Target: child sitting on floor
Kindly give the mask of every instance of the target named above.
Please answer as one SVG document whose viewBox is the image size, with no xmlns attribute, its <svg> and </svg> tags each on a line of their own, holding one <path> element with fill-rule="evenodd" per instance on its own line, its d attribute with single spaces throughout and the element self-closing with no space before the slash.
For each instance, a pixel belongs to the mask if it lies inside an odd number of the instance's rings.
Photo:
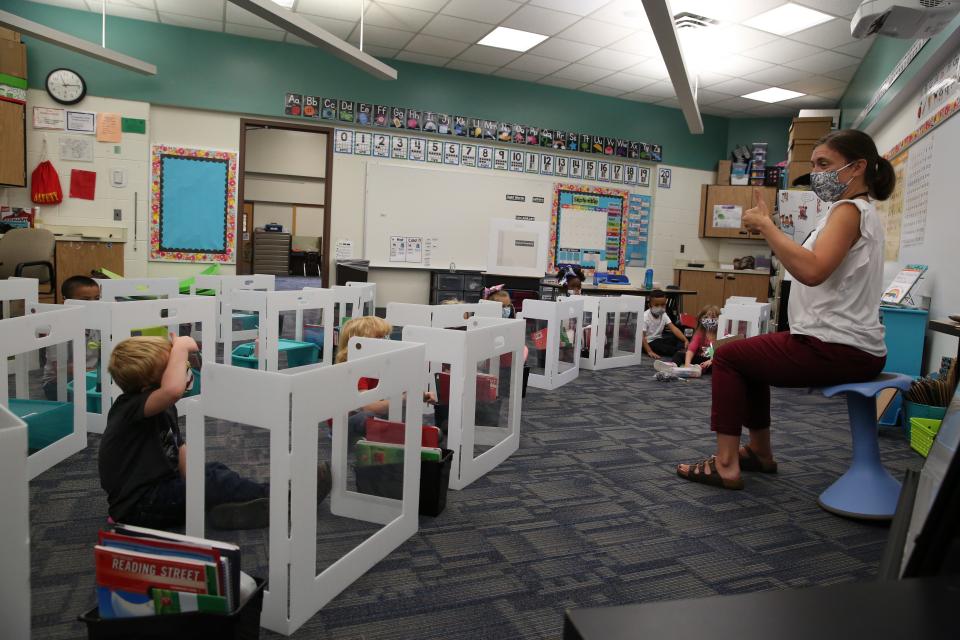
<svg viewBox="0 0 960 640">
<path fill-rule="evenodd" d="M 67 278 L 61 285 L 61 293 L 64 300 L 70 299 L 75 300 L 96 301 L 100 299 L 100 288 L 96 281 L 89 277 L 79 275 Z M 57 400 L 57 363 L 56 346 L 52 346 L 45 349 L 45 361 L 41 381 L 42 389 L 47 400 Z M 101 339 L 99 330 L 89 329 L 85 331 L 86 371 L 95 371 L 100 362 L 100 345 Z"/>
<path fill-rule="evenodd" d="M 129 338 L 118 344 L 110 355 L 109 372 L 123 391 L 110 408 L 106 429 L 100 442 L 98 468 L 102 488 L 107 492 L 109 514 L 115 521 L 157 528 L 170 528 L 185 523 L 186 485 L 186 446 L 179 430 L 176 404 L 193 381 L 187 357 L 198 350 L 196 342 L 190 337 L 171 337 L 172 341 L 159 337 L 142 336 Z M 242 529 L 267 527 L 269 518 L 269 486 L 243 478 L 223 464 L 208 462 L 205 469 L 205 504 L 212 526 L 219 529 Z M 318 500 L 322 500 L 330 490 L 331 483 L 329 466 L 324 461 L 318 469 Z"/>
<path fill-rule="evenodd" d="M 582 294 L 582 284 L 585 278 L 583 271 L 579 266 L 573 265 L 561 265 L 558 282 L 562 289 L 563 295 L 572 296 Z"/>
<path fill-rule="evenodd" d="M 678 351 L 685 351 L 688 345 L 688 340 L 681 330 L 673 323 L 666 311 L 667 298 L 663 291 L 654 289 L 649 298 L 649 308 L 644 312 L 643 321 L 643 349 L 647 356 L 656 359 L 664 357 L 671 361 Z"/>
<path fill-rule="evenodd" d="M 698 365 L 703 372 L 707 372 L 712 364 L 715 343 L 717 336 L 718 320 L 721 311 L 716 305 L 706 305 L 697 316 L 697 328 L 684 353 L 679 353 L 674 356 L 674 362 L 679 366 Z"/>
<path fill-rule="evenodd" d="M 502 303 L 502 318 L 511 319 L 515 318 L 515 312 L 509 292 L 504 289 L 504 285 L 500 284 L 484 289 L 483 295 L 484 299 Z"/>
</svg>

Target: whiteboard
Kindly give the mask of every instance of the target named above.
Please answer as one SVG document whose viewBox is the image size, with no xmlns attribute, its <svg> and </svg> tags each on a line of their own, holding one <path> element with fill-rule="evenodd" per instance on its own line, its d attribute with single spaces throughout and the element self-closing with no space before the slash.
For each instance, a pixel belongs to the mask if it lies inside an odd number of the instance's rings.
<svg viewBox="0 0 960 640">
<path fill-rule="evenodd" d="M 516 219 L 517 215 L 549 224 L 551 214 L 554 182 L 550 179 L 536 178 L 504 172 L 450 169 L 369 162 L 367 169 L 364 220 L 364 253 L 372 266 L 398 268 L 448 268 L 452 262 L 459 269 L 485 271 L 487 267 L 490 219 Z M 390 261 L 391 237 L 424 238 L 422 262 Z M 508 196 L 523 196 L 523 201 L 507 200 Z"/>
</svg>

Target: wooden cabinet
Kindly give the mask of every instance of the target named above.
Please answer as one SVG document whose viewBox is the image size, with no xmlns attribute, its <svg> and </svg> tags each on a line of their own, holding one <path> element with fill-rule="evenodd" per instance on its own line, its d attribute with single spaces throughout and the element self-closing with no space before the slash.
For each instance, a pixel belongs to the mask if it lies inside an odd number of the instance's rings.
<svg viewBox="0 0 960 640">
<path fill-rule="evenodd" d="M 59 289 L 64 280 L 72 276 L 79 275 L 90 276 L 93 270 L 106 269 L 120 275 L 124 275 L 124 244 L 116 242 L 79 241 L 57 240 L 55 247 L 56 279 L 57 283 L 56 300 L 58 304 L 63 302 Z"/>
<path fill-rule="evenodd" d="M 20 104 L 0 100 L 0 185 L 26 187 L 25 106 Z"/>
<path fill-rule="evenodd" d="M 762 302 L 768 301 L 768 275 L 737 272 L 690 270 L 678 270 L 676 280 L 680 289 L 697 291 L 696 295 L 683 296 L 682 308 L 685 313 L 697 314 L 704 306 L 711 305 L 722 307 L 727 298 L 734 296 L 744 296 L 753 297 Z"/>
<path fill-rule="evenodd" d="M 753 197 L 754 189 L 760 189 L 771 213 L 775 210 L 777 189 L 772 187 L 733 186 L 717 185 L 702 185 L 701 190 L 700 220 L 699 237 L 751 239 L 762 239 L 761 234 L 751 233 L 741 226 L 732 228 L 715 225 L 714 208 L 718 205 L 732 205 L 740 208 L 741 214 L 754 206 Z"/>
</svg>

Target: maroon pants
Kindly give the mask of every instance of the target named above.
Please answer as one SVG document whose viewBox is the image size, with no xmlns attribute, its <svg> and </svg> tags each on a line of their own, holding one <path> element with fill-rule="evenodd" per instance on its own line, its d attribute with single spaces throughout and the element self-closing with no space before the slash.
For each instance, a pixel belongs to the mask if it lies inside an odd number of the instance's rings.
<svg viewBox="0 0 960 640">
<path fill-rule="evenodd" d="M 810 336 L 794 335 L 788 332 L 778 332 L 729 343 L 718 348 L 713 361 L 711 429 L 721 434 L 740 436 L 743 425 L 750 429 L 767 429 L 770 425 L 770 386 L 783 387 L 819 387 L 872 380 L 879 375 L 887 358 L 872 355 L 851 346 L 823 342 Z"/>
</svg>

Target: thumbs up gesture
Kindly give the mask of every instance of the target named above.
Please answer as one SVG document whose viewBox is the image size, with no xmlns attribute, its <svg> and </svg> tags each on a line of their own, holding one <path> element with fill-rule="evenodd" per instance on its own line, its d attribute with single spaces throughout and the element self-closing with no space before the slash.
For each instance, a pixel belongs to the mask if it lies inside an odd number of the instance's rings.
<svg viewBox="0 0 960 640">
<path fill-rule="evenodd" d="M 754 233 L 762 233 L 767 226 L 773 224 L 769 207 L 763 196 L 763 191 L 759 188 L 755 188 L 753 193 L 754 197 L 754 206 L 746 211 L 742 217 L 742 223 L 745 228 Z"/>
</svg>

